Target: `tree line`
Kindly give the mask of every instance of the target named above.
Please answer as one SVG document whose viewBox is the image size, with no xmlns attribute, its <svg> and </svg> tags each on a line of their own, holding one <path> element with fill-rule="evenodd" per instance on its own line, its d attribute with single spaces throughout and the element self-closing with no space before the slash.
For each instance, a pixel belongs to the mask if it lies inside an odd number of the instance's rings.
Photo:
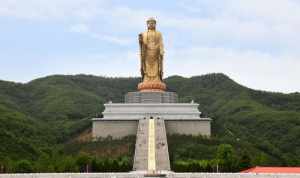
<svg viewBox="0 0 300 178">
<path fill-rule="evenodd" d="M 54 172 L 114 172 L 127 172 L 132 170 L 132 159 L 127 156 L 121 156 L 117 158 L 107 158 L 109 157 L 103 158 L 99 157 L 91 156 L 87 154 L 80 154 L 77 156 L 64 156 L 44 157 L 43 156 L 36 161 L 29 160 L 23 159 L 15 161 L 9 160 L 2 160 L 0 163 L 0 173 L 40 173 L 45 172 L 49 173 Z"/>
</svg>

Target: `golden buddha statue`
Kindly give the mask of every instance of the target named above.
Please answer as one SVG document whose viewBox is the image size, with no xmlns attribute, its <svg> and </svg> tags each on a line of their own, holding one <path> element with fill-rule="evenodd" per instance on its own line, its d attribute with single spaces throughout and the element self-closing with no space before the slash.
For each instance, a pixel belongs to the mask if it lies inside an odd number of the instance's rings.
<svg viewBox="0 0 300 178">
<path fill-rule="evenodd" d="M 163 72 L 163 59 L 164 51 L 162 37 L 161 33 L 158 31 L 156 31 L 156 20 L 153 18 L 149 18 L 147 21 L 147 27 L 148 27 L 147 31 L 143 32 L 144 33 L 139 34 L 139 40 L 141 59 L 141 68 L 142 82 L 138 85 L 138 89 L 141 91 L 163 91 L 166 89 L 166 85 L 162 82 Z"/>
</svg>

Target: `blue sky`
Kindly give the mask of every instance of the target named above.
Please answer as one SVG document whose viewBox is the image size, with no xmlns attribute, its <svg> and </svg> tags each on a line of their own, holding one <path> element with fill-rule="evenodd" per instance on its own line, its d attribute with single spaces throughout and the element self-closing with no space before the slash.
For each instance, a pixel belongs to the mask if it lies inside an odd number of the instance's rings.
<svg viewBox="0 0 300 178">
<path fill-rule="evenodd" d="M 77 74 L 81 73 L 105 76 L 139 76 L 139 61 L 137 35 L 146 29 L 145 20 L 149 17 L 154 17 L 158 20 L 157 29 L 163 33 L 165 48 L 165 76 L 180 75 L 187 77 L 216 72 L 221 72 L 227 75 L 239 83 L 251 88 L 271 91 L 288 92 L 300 91 L 300 52 L 299 48 L 300 40 L 300 0 L 243 0 L 239 1 L 231 0 L 159 0 L 145 1 L 97 0 L 0 0 L 0 79 L 21 82 L 27 82 L 36 78 L 54 74 Z"/>
</svg>

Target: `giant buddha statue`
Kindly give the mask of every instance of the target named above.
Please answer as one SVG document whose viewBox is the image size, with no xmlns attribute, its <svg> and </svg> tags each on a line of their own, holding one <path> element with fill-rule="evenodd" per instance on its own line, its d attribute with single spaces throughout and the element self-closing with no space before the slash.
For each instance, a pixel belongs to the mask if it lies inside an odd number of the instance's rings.
<svg viewBox="0 0 300 178">
<path fill-rule="evenodd" d="M 141 62 L 141 68 L 142 82 L 138 86 L 138 90 L 142 92 L 145 91 L 166 91 L 166 85 L 162 82 L 163 74 L 163 64 L 164 50 L 162 36 L 160 32 L 156 30 L 156 20 L 153 18 L 149 18 L 147 21 L 147 31 L 144 32 L 139 35 L 140 54 Z"/>
</svg>

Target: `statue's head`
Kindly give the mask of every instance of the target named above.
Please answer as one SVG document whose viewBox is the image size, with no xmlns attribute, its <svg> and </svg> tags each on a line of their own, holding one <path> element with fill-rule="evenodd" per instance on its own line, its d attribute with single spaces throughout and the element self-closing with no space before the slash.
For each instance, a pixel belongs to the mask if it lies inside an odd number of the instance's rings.
<svg viewBox="0 0 300 178">
<path fill-rule="evenodd" d="M 156 26 L 156 20 L 152 17 L 147 20 L 147 25 L 148 29 L 153 30 L 155 30 Z"/>
</svg>

